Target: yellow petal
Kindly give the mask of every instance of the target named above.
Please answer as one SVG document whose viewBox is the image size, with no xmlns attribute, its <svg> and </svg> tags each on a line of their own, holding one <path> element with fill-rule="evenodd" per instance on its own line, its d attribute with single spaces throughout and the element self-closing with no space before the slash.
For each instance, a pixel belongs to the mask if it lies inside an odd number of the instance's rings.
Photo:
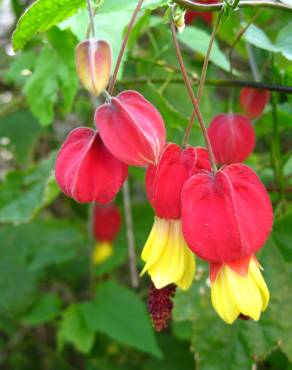
<svg viewBox="0 0 292 370">
<path fill-rule="evenodd" d="M 190 285 L 194 275 L 194 257 L 188 249 L 183 237 L 180 220 L 166 220 L 156 217 L 152 230 L 142 253 L 142 258 L 146 263 L 141 274 L 148 272 L 156 288 L 159 289 L 169 284 L 174 283 L 186 290 Z"/>
<path fill-rule="evenodd" d="M 260 271 L 259 265 L 252 259 L 251 259 L 248 272 L 246 276 L 240 275 L 230 268 L 229 266 L 225 265 L 223 267 L 217 275 L 215 282 L 211 285 L 211 297 L 214 308 L 222 319 L 228 323 L 232 323 L 240 314 L 247 316 L 255 320 L 258 320 L 262 311 L 266 309 L 269 299 L 269 292 Z"/>
<path fill-rule="evenodd" d="M 99 242 L 101 243 L 97 243 L 93 251 L 92 256 L 92 260 L 93 264 L 97 265 L 100 264 L 106 260 L 112 255 L 113 251 L 113 247 L 111 243 L 107 242 Z"/>
</svg>

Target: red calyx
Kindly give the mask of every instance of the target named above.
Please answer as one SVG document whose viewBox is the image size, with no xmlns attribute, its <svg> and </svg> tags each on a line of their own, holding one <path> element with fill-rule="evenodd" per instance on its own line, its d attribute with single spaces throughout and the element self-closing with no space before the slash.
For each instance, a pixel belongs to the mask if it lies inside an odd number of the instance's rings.
<svg viewBox="0 0 292 370">
<path fill-rule="evenodd" d="M 182 188 L 187 179 L 198 171 L 205 169 L 206 170 L 210 170 L 210 165 L 206 149 L 189 147 L 186 149 L 181 149 L 178 145 L 170 143 L 165 148 L 162 153 L 157 166 L 149 166 L 146 173 L 146 190 L 148 199 L 158 216 L 167 219 L 179 219 L 181 215 L 181 194 Z"/>
<path fill-rule="evenodd" d="M 166 136 L 164 124 L 163 120 L 160 114 L 152 104 L 145 99 L 142 95 L 135 91 L 124 91 L 117 96 L 112 98 L 109 103 L 104 104 L 97 109 L 95 115 L 95 121 L 101 137 L 108 149 L 120 160 L 128 165 L 143 166 L 157 163 L 160 154 L 165 144 Z"/>
<path fill-rule="evenodd" d="M 195 19 L 200 18 L 206 22 L 207 24 L 211 24 L 213 19 L 213 15 L 212 12 L 203 12 L 191 11 L 187 11 L 185 15 L 185 23 L 188 25 L 192 24 Z M 217 0 L 201 0 L 203 1 L 199 1 L 199 3 L 204 4 L 212 4 L 217 2 Z"/>
<path fill-rule="evenodd" d="M 261 182 L 253 170 L 243 164 L 233 164 L 222 168 L 214 175 L 210 173 L 199 173 L 191 177 L 184 186 L 182 192 L 182 228 L 185 239 L 191 250 L 203 259 L 216 264 L 229 263 L 249 257 L 261 248 L 267 239 L 272 227 L 273 219 L 273 212 L 269 196 Z"/>
<path fill-rule="evenodd" d="M 270 99 L 270 92 L 266 90 L 260 90 L 246 87 L 241 89 L 239 98 L 240 104 L 247 115 L 251 119 L 260 117 L 265 107 L 268 103 Z"/>
<path fill-rule="evenodd" d="M 220 114 L 213 119 L 208 129 L 208 133 L 213 151 L 217 162 L 221 164 L 229 164 L 241 162 L 245 160 L 250 155 L 254 148 L 255 144 L 255 135 L 253 126 L 250 120 L 245 116 L 238 114 Z"/>
<path fill-rule="evenodd" d="M 121 223 L 121 218 L 119 210 L 117 206 L 113 204 L 108 204 L 104 206 L 96 204 L 94 208 L 93 227 L 94 236 L 97 241 L 106 241 L 110 242 L 115 239 L 120 229 Z"/>
<path fill-rule="evenodd" d="M 58 154 L 55 167 L 55 174 L 58 185 L 66 195 L 81 203 L 88 203 L 92 202 L 107 203 L 113 199 L 121 187 L 127 177 L 128 171 L 127 166 L 114 157 L 107 149 L 102 142 L 98 133 L 91 129 L 85 127 L 81 127 L 75 129 L 69 133 Z"/>
</svg>

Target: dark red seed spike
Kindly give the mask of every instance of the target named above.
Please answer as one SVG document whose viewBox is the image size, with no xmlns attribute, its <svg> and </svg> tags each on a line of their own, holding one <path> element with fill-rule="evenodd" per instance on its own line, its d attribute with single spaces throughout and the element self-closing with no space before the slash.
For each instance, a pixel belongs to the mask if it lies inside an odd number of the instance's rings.
<svg viewBox="0 0 292 370">
<path fill-rule="evenodd" d="M 169 319 L 170 319 L 173 307 L 172 297 L 173 299 L 176 289 L 176 284 L 171 284 L 161 289 L 156 289 L 153 283 L 151 282 L 149 290 L 148 301 L 148 309 L 151 316 L 153 326 L 155 330 L 159 332 L 167 328 Z"/>
<path fill-rule="evenodd" d="M 250 317 L 242 314 L 241 313 L 238 317 L 238 319 L 239 319 L 247 321 L 251 319 Z"/>
</svg>

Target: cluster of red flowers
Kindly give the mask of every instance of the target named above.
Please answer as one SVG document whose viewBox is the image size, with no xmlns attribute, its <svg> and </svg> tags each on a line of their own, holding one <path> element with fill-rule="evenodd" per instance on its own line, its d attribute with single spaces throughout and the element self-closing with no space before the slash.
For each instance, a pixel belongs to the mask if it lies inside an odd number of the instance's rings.
<svg viewBox="0 0 292 370">
<path fill-rule="evenodd" d="M 251 124 L 246 117 L 239 115 L 219 115 L 212 122 L 209 128 L 210 139 L 218 164 L 222 165 L 216 173 L 212 172 L 207 151 L 203 148 L 189 146 L 182 148 L 174 143 L 166 143 L 166 133 L 163 120 L 157 109 L 137 91 L 124 91 L 115 97 L 111 97 L 95 111 L 96 130 L 84 127 L 77 128 L 71 132 L 59 151 L 56 163 L 56 179 L 64 193 L 81 203 L 97 202 L 105 204 L 112 201 L 127 177 L 128 165 L 146 167 L 146 190 L 148 199 L 155 213 L 154 224 L 142 253 L 142 258 L 145 264 L 142 274 L 147 271 L 156 289 L 161 289 L 173 284 L 184 290 L 189 289 L 195 274 L 195 255 L 208 262 L 210 266 L 211 292 L 213 307 L 226 322 L 232 323 L 240 314 L 258 320 L 261 312 L 266 308 L 269 298 L 269 293 L 254 255 L 264 244 L 271 230 L 273 218 L 272 207 L 267 192 L 254 171 L 241 163 L 250 153 L 254 147 L 255 137 Z M 97 95 L 106 88 L 110 75 L 110 48 L 105 42 L 87 41 L 77 47 L 77 64 L 80 78 L 86 88 Z M 250 113 L 255 114 L 253 92 L 244 90 L 241 95 L 241 103 Z M 151 303 L 152 312 L 157 312 Z"/>
</svg>

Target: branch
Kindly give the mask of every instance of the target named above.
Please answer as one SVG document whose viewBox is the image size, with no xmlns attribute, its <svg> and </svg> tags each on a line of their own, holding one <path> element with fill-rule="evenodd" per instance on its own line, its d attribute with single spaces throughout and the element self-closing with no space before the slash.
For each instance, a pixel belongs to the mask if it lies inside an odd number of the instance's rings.
<svg viewBox="0 0 292 370">
<path fill-rule="evenodd" d="M 279 1 L 273 0 L 241 0 L 238 4 L 237 8 L 258 8 L 256 7 L 264 8 L 268 8 L 281 10 L 288 11 L 292 12 L 292 7 Z M 190 0 L 173 0 L 173 2 L 179 5 L 185 9 L 196 11 L 207 12 L 220 11 L 224 4 L 220 2 L 213 4 L 202 4 L 193 2 Z"/>
<path fill-rule="evenodd" d="M 275 92 L 282 93 L 292 94 L 292 86 L 284 85 L 279 85 L 271 83 L 251 81 L 241 80 L 206 79 L 204 84 L 211 86 L 217 86 L 230 87 L 232 86 L 241 88 L 242 87 L 251 87 L 260 90 L 267 90 Z M 166 78 L 154 78 L 142 77 L 140 78 L 129 78 L 120 80 L 117 82 L 121 85 L 144 84 L 149 82 L 155 84 L 164 83 Z M 184 78 L 172 78 L 170 83 L 184 83 Z M 192 77 L 192 83 L 199 85 L 199 78 Z"/>
</svg>

